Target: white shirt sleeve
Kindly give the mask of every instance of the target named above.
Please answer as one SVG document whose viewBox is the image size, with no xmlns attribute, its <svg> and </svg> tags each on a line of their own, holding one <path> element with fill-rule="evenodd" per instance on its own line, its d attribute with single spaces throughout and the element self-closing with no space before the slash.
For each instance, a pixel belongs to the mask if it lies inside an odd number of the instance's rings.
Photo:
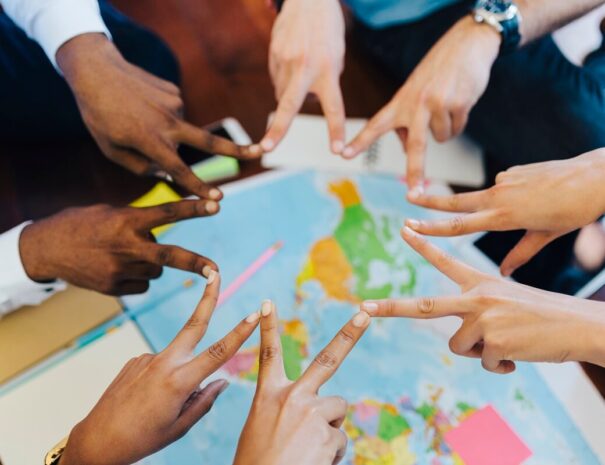
<svg viewBox="0 0 605 465">
<path fill-rule="evenodd" d="M 111 38 L 110 34 L 102 19 L 98 2 L 97 0 L 0 0 L 5 13 L 21 28 L 25 31 L 28 36 L 39 43 L 54 66 L 58 69 L 55 56 L 59 47 L 72 38 L 85 33 L 103 33 Z"/>
<path fill-rule="evenodd" d="M 26 273 L 21 260 L 19 245 L 19 241 L 22 230 L 32 222 L 26 222 L 0 235 L 0 317 L 25 305 L 38 305 L 58 291 L 65 289 L 66 284 L 58 280 L 47 283 L 39 283 L 31 280 Z"/>
</svg>

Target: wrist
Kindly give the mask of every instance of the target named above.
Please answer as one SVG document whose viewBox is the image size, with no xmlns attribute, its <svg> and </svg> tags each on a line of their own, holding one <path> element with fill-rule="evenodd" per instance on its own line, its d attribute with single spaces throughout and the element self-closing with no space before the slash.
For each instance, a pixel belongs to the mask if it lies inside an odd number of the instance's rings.
<svg viewBox="0 0 605 465">
<path fill-rule="evenodd" d="M 586 301 L 587 311 L 580 313 L 582 320 L 582 330 L 575 332 L 571 336 L 577 343 L 576 353 L 572 355 L 571 359 L 579 361 L 586 362 L 605 367 L 605 303 L 589 301 Z"/>
<path fill-rule="evenodd" d="M 32 223 L 25 227 L 21 233 L 19 240 L 19 251 L 23 268 L 30 279 L 39 282 L 51 281 L 58 278 L 57 274 L 53 271 L 52 260 L 47 256 L 48 248 L 44 242 L 43 224 L 39 223 Z"/>
<path fill-rule="evenodd" d="M 100 59 L 103 60 L 121 58 L 121 55 L 113 43 L 108 39 L 106 35 L 99 33 L 85 33 L 77 36 L 66 42 L 57 50 L 56 57 L 57 65 L 61 70 L 65 78 L 72 87 L 78 83 L 80 77 L 90 70 L 90 65 L 92 61 Z"/>
<path fill-rule="evenodd" d="M 503 37 L 492 27 L 484 23 L 477 23 L 469 14 L 458 21 L 454 27 L 455 27 L 462 31 L 465 37 L 471 37 L 473 41 L 482 45 L 487 52 L 487 56 L 491 57 L 490 66 L 495 61 L 498 56 Z"/>
</svg>

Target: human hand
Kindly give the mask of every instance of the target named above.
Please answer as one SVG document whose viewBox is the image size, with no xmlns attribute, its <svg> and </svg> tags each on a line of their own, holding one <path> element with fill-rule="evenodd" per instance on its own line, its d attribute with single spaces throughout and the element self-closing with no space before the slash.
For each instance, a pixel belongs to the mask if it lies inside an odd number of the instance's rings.
<svg viewBox="0 0 605 465">
<path fill-rule="evenodd" d="M 217 380 L 202 388 L 200 384 L 232 357 L 253 332 L 258 324 L 260 315 L 257 311 L 241 322 L 223 338 L 198 355 L 194 355 L 194 350 L 204 336 L 219 295 L 220 279 L 217 273 L 212 272 L 203 297 L 191 317 L 175 338 L 163 351 L 156 355 L 146 354 L 130 360 L 121 371 L 86 418 L 73 428 L 61 461 L 61 465 L 124 465 L 133 463 L 159 450 L 180 438 L 211 409 L 215 400 L 229 386 L 225 380 Z"/>
<path fill-rule="evenodd" d="M 294 382 L 289 381 L 285 375 L 280 338 L 278 331 L 279 320 L 274 305 L 268 301 L 264 301 L 261 313 L 261 340 L 258 384 L 252 407 L 240 438 L 234 463 L 236 465 L 258 464 L 269 465 L 331 465 L 337 463 L 344 457 L 347 441 L 346 435 L 340 428 L 346 416 L 347 402 L 339 397 L 320 397 L 317 392 L 323 384 L 329 380 L 368 327 L 370 319 L 366 313 L 360 312 L 342 328 L 332 341 L 322 350 L 300 378 Z"/>
<path fill-rule="evenodd" d="M 362 309 L 373 316 L 418 318 L 426 319 L 456 316 L 462 319 L 462 325 L 449 341 L 449 348 L 456 354 L 468 357 L 481 358 L 483 367 L 487 370 L 495 373 L 506 374 L 516 370 L 514 361 L 551 362 L 559 363 L 571 360 L 605 364 L 605 321 L 604 304 L 540 290 L 497 277 L 486 275 L 461 262 L 432 245 L 423 237 L 406 227 L 401 233 L 406 242 L 434 266 L 460 286 L 463 295 L 457 296 L 431 297 L 367 301 L 362 304 Z"/>
<path fill-rule="evenodd" d="M 112 43 L 103 34 L 83 34 L 65 43 L 57 51 L 57 62 L 74 94 L 83 120 L 106 157 L 138 175 L 167 174 L 188 192 L 203 198 L 218 200 L 222 198 L 222 192 L 203 183 L 180 158 L 177 151 L 179 144 L 184 144 L 212 153 L 218 153 L 243 159 L 260 157 L 259 147 L 242 147 L 188 123 L 183 118 L 183 102 L 178 87 L 147 72 L 127 62 Z"/>
<path fill-rule="evenodd" d="M 466 213 L 447 220 L 422 221 L 408 219 L 405 224 L 421 234 L 440 236 L 454 236 L 481 231 L 498 231 L 526 229 L 526 234 L 504 259 L 501 265 L 501 274 L 508 276 L 538 253 L 545 246 L 557 238 L 597 220 L 605 211 L 605 185 L 603 181 L 605 173 L 605 150 L 599 149 L 568 160 L 546 162 L 514 167 L 497 175 L 495 186 L 483 191 L 445 196 L 433 196 L 421 194 L 409 198 L 416 205 L 439 210 Z"/>
<path fill-rule="evenodd" d="M 344 17 L 338 0 L 287 0 L 284 5 L 273 26 L 269 58 L 269 67 L 278 106 L 273 119 L 260 145 L 264 151 L 270 151 L 282 140 L 292 121 L 300 109 L 308 93 L 313 93 L 318 97 L 327 120 L 332 152 L 340 153 L 344 146 L 344 133 L 345 111 L 339 81 L 344 65 L 345 42 L 344 37 L 345 32 Z"/>
<path fill-rule="evenodd" d="M 407 155 L 407 178 L 410 189 L 422 191 L 424 174 L 424 159 L 429 128 L 437 141 L 443 142 L 461 133 L 465 128 L 470 111 L 487 87 L 491 68 L 498 54 L 501 39 L 498 33 L 489 27 L 477 24 L 469 16 L 456 23 L 430 50 L 389 103 L 376 114 L 342 152 L 345 158 L 352 158 L 364 151 L 377 139 L 390 130 L 396 130 Z"/>
<path fill-rule="evenodd" d="M 163 266 L 181 269 L 209 277 L 210 271 L 218 269 L 215 263 L 207 258 L 176 246 L 157 244 L 151 232 L 154 227 L 186 219 L 214 215 L 220 208 L 216 201 L 198 200 L 184 200 L 152 207 L 140 208 L 129 207 L 115 208 L 105 205 L 67 209 L 57 214 L 29 225 L 22 231 L 19 247 L 24 269 L 32 280 L 41 282 L 60 278 L 74 285 L 113 295 L 144 293 L 149 287 L 149 281 L 161 275 Z"/>
</svg>

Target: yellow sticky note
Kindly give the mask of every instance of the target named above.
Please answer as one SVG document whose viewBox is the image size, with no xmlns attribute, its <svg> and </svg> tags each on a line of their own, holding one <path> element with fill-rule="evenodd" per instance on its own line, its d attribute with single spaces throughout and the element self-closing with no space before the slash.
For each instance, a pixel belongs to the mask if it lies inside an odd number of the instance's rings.
<svg viewBox="0 0 605 465">
<path fill-rule="evenodd" d="M 150 207 L 181 200 L 181 196 L 174 191 L 170 186 L 163 182 L 158 182 L 151 190 L 131 203 L 130 205 L 134 207 Z M 156 237 L 166 231 L 173 226 L 172 224 L 159 226 L 153 229 L 152 232 Z"/>
</svg>

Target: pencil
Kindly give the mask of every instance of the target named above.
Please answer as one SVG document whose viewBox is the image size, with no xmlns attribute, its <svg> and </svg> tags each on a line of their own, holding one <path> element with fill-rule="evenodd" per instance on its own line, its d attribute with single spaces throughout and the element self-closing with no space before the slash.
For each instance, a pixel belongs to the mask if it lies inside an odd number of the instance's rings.
<svg viewBox="0 0 605 465">
<path fill-rule="evenodd" d="M 279 241 L 270 247 L 261 255 L 238 277 L 220 294 L 217 304 L 217 308 L 239 290 L 248 280 L 270 261 L 273 256 L 283 247 L 283 241 Z"/>
</svg>

